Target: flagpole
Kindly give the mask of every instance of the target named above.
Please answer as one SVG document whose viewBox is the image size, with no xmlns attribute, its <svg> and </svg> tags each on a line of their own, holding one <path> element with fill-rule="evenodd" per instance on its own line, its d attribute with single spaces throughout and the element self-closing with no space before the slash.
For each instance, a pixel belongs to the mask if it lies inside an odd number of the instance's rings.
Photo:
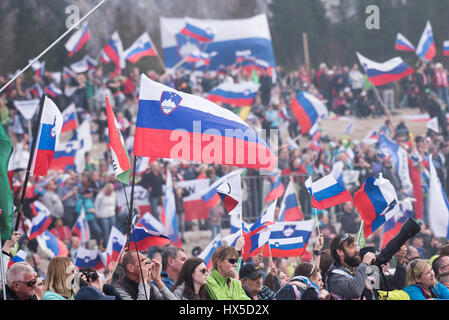
<svg viewBox="0 0 449 320">
<path fill-rule="evenodd" d="M 131 191 L 131 195 L 130 206 L 128 207 L 129 211 L 128 222 L 128 232 L 126 246 L 128 247 L 128 251 L 129 249 L 130 236 L 132 225 L 132 215 L 134 207 L 133 208 L 134 200 L 134 190 L 135 184 L 136 164 L 137 158 L 138 157 L 134 156 L 133 167 L 132 184 Z M 126 198 L 126 194 L 125 192 L 125 196 Z"/>
<path fill-rule="evenodd" d="M 317 210 L 318 209 L 314 208 L 315 212 L 316 220 L 317 221 L 318 235 L 320 234 L 319 222 Z"/>
<path fill-rule="evenodd" d="M 0 93 L 2 92 L 13 82 L 31 66 L 45 54 L 69 33 L 74 29 L 90 15 L 107 0 L 103 0 L 93 8 L 83 17 L 79 20 L 70 28 L 57 39 L 49 46 L 36 57 L 24 68 L 19 72 L 9 81 L 0 89 Z"/>
<path fill-rule="evenodd" d="M 40 100 L 39 110 L 38 115 L 38 121 L 33 134 L 32 145 L 29 159 L 25 178 L 24 183 L 22 189 L 22 193 L 17 216 L 14 231 L 17 231 L 18 229 L 21 217 L 26 191 L 27 186 L 30 174 L 31 167 L 34 156 L 36 145 L 37 136 L 41 121 L 43 110 L 45 98 L 49 95 L 43 94 Z"/>
<path fill-rule="evenodd" d="M 143 274 L 138 247 L 135 235 L 134 228 L 132 221 L 132 214 L 133 210 L 131 210 L 132 207 L 129 206 L 127 197 L 126 190 L 124 183 L 123 184 L 122 182 L 125 195 L 125 197 L 127 205 L 129 212 L 129 219 L 128 223 L 129 223 L 128 229 L 127 242 L 124 248 L 127 247 L 129 252 L 129 246 L 131 231 L 132 231 L 133 236 L 133 240 L 135 244 L 135 250 L 137 254 L 137 258 L 139 266 L 139 269 L 142 280 L 144 279 Z M 132 187 L 131 202 L 131 206 L 133 206 L 132 200 L 133 201 L 134 188 L 136 165 L 136 157 L 134 157 L 133 168 L 133 178 Z M 147 301 L 148 299 L 145 283 L 144 282 L 144 287 L 145 297 Z"/>
</svg>

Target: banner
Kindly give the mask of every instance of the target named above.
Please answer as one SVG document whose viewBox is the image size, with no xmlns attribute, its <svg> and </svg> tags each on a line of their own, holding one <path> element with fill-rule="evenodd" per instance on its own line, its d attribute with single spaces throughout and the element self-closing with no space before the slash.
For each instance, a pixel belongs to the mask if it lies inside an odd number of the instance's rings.
<svg viewBox="0 0 449 320">
<path fill-rule="evenodd" d="M 196 179 L 194 180 L 189 180 L 185 181 L 177 182 L 177 186 L 184 189 L 183 194 L 188 194 L 183 199 L 184 208 L 185 212 L 184 220 L 189 221 L 197 219 L 208 219 L 209 213 L 209 209 L 206 204 L 201 198 L 205 191 L 209 187 L 210 179 Z"/>
<path fill-rule="evenodd" d="M 147 189 L 140 185 L 135 185 L 134 190 L 134 208 L 138 208 L 140 217 L 146 213 L 151 212 L 151 208 L 149 200 L 149 193 Z M 120 188 L 116 193 L 117 207 L 121 213 L 127 205 L 124 189 Z M 131 186 L 126 186 L 126 195 L 128 198 L 128 203 L 130 202 L 131 192 Z M 127 208 L 125 212 L 128 212 Z"/>
<path fill-rule="evenodd" d="M 210 60 L 209 70 L 217 70 L 221 66 L 230 66 L 236 61 L 236 51 L 250 50 L 252 55 L 267 62 L 273 67 L 276 66 L 267 16 L 263 14 L 246 19 L 221 20 L 182 18 L 170 18 L 160 17 L 161 35 L 161 39 L 163 50 L 164 61 L 167 68 L 171 68 L 192 52 L 197 50 L 209 53 L 216 51 L 217 55 Z M 202 42 L 197 39 L 180 32 L 186 27 L 187 21 L 196 25 L 202 25 L 207 26 L 214 30 L 214 36 L 212 41 L 208 42 Z M 190 64 L 184 63 L 183 68 L 193 68 L 194 64 Z"/>
<path fill-rule="evenodd" d="M 22 101 L 14 100 L 14 105 L 19 111 L 23 117 L 27 120 L 31 120 L 36 112 L 38 108 L 39 104 L 39 99 L 34 99 L 32 100 L 24 100 Z"/>
</svg>

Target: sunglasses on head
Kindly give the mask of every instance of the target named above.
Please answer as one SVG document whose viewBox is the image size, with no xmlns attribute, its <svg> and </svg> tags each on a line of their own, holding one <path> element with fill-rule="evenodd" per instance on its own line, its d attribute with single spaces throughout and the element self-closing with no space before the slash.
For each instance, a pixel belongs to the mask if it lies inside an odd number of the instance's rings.
<svg viewBox="0 0 449 320">
<path fill-rule="evenodd" d="M 338 247 L 340 247 L 342 243 L 348 239 L 348 238 L 352 236 L 348 233 L 345 233 L 340 240 L 339 243 Z"/>
<path fill-rule="evenodd" d="M 35 287 L 37 283 L 37 279 L 36 278 L 29 281 L 25 282 L 26 281 L 15 281 L 17 282 L 26 284 L 29 287 Z"/>
<path fill-rule="evenodd" d="M 238 259 L 231 258 L 227 260 L 229 261 L 228 262 L 231 264 L 236 264 L 238 260 Z"/>
</svg>

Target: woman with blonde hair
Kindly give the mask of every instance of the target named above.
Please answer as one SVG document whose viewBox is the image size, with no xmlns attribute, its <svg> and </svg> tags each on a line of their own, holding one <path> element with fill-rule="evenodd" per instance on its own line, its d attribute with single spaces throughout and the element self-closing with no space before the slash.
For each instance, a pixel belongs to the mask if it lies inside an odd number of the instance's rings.
<svg viewBox="0 0 449 320">
<path fill-rule="evenodd" d="M 45 292 L 42 297 L 42 300 L 73 300 L 76 293 L 75 290 L 75 280 L 74 278 L 75 274 L 73 263 L 69 257 L 54 257 L 50 262 L 48 266 L 47 275 L 45 288 Z"/>
<path fill-rule="evenodd" d="M 106 247 L 108 242 L 110 232 L 112 228 L 115 224 L 116 206 L 116 195 L 114 187 L 112 183 L 107 183 L 98 194 L 95 200 L 96 215 L 99 224 L 102 230 L 103 247 Z"/>
<path fill-rule="evenodd" d="M 437 281 L 433 269 L 427 260 L 419 259 L 415 259 L 407 265 L 406 271 L 407 273 L 407 279 L 406 286 L 403 290 L 408 294 L 411 300 L 449 300 L 449 289 Z"/>
</svg>

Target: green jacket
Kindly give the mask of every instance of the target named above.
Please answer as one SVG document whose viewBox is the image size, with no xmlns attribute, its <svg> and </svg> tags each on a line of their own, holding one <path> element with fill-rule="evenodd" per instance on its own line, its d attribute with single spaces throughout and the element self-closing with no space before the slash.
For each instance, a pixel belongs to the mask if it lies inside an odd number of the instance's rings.
<svg viewBox="0 0 449 320">
<path fill-rule="evenodd" d="M 217 270 L 213 269 L 211 274 L 207 278 L 206 289 L 209 295 L 212 300 L 250 300 L 243 289 L 240 281 L 232 278 L 230 278 L 230 284 L 228 288 L 227 282 L 227 278 L 219 274 Z"/>
</svg>

